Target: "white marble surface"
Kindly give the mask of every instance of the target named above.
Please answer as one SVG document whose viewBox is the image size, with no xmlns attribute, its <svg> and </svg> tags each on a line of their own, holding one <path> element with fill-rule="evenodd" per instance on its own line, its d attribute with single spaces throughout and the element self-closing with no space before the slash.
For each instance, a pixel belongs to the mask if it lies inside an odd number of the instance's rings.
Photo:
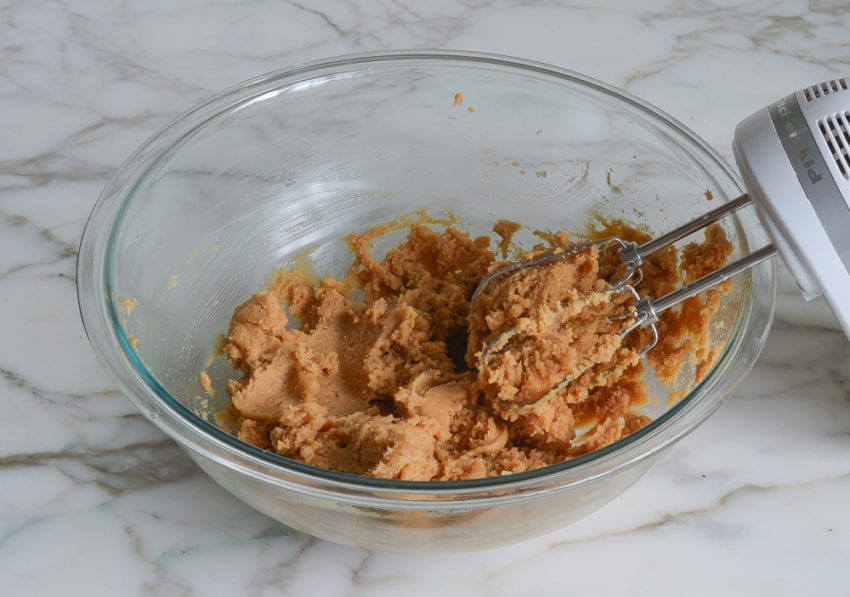
<svg viewBox="0 0 850 597">
<path fill-rule="evenodd" d="M 111 173 L 139 143 L 183 110 L 220 89 L 257 74 L 310 59 L 364 50 L 411 48 L 450 48 L 497 52 L 548 62 L 588 74 L 638 94 L 690 125 L 728 158 L 734 124 L 756 109 L 803 85 L 850 73 L 850 8 L 846 2 L 786 0 L 733 1 L 503 0 L 300 0 L 7 0 L 0 4 L 0 477 L 0 593 L 4 595 L 520 595 L 757 595 L 850 595 L 850 347 L 822 302 L 804 303 L 784 270 L 776 320 L 764 354 L 732 400 L 631 490 L 589 518 L 543 538 L 508 548 L 473 554 L 414 556 L 373 553 L 319 541 L 290 531 L 249 509 L 216 486 L 119 394 L 94 359 L 79 322 L 74 285 L 76 248 L 87 214 Z"/>
</svg>

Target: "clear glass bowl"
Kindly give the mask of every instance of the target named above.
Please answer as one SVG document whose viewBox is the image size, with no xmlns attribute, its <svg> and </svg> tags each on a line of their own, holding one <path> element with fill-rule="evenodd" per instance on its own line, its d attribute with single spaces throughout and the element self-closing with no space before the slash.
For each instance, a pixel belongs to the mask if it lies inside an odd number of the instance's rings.
<svg viewBox="0 0 850 597">
<path fill-rule="evenodd" d="M 655 387 L 654 423 L 615 444 L 581 458 L 526 473 L 461 482 L 407 482 L 372 479 L 317 469 L 243 444 L 216 426 L 214 414 L 228 401 L 222 387 L 229 371 L 219 358 L 211 368 L 217 397 L 205 396 L 197 378 L 208 363 L 236 305 L 267 284 L 273 271 L 293 257 L 304 259 L 319 273 L 342 273 L 351 261 L 341 236 L 423 208 L 436 217 L 452 211 L 472 233 L 487 233 L 496 219 L 513 219 L 532 229 L 579 230 L 597 213 L 638 221 L 654 233 L 663 232 L 741 193 L 737 177 L 722 159 L 684 126 L 638 99 L 589 78 L 551 66 L 497 56 L 457 52 L 371 53 L 328 60 L 272 73 L 233 87 L 194 109 L 153 137 L 124 164 L 97 201 L 82 239 L 78 267 L 78 291 L 83 322 L 95 351 L 122 390 L 153 423 L 176 440 L 213 479 L 251 506 L 291 527 L 327 539 L 375 549 L 408 551 L 461 550 L 493 547 L 555 530 L 601 507 L 638 479 L 675 442 L 706 418 L 751 368 L 763 344 L 772 316 L 776 281 L 773 263 L 761 265 L 736 280 L 712 326 L 713 341 L 724 350 L 714 369 L 679 402 L 670 403 L 666 389 Z M 746 210 L 726 222 L 738 256 L 766 241 L 754 214 Z M 517 239 L 529 245 L 535 238 L 527 231 Z"/>
</svg>

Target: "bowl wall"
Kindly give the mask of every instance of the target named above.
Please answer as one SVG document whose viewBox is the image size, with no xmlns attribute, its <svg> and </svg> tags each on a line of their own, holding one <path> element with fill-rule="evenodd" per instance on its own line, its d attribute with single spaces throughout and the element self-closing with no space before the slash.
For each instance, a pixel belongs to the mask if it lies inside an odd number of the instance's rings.
<svg viewBox="0 0 850 597">
<path fill-rule="evenodd" d="M 366 506 L 341 503 L 333 497 L 308 496 L 297 490 L 268 484 L 235 472 L 221 463 L 190 451 L 190 455 L 207 474 L 230 493 L 264 514 L 292 528 L 326 540 L 374 550 L 413 553 L 452 552 L 492 549 L 553 532 L 593 512 L 625 491 L 649 470 L 667 451 L 658 452 L 616 475 L 610 475 L 574 487 L 564 492 L 555 492 L 525 500 L 510 500 L 496 504 L 470 500 L 450 508 L 443 507 L 404 509 L 391 502 Z"/>
</svg>

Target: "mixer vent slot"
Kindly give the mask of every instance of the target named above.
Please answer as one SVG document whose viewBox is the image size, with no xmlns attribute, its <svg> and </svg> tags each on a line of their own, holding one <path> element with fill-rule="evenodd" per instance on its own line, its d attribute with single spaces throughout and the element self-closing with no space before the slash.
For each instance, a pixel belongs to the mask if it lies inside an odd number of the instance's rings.
<svg viewBox="0 0 850 597">
<path fill-rule="evenodd" d="M 818 126 L 830 152 L 831 153 L 840 172 L 844 178 L 850 180 L 850 111 L 845 111 L 825 118 L 818 121 Z"/>
<path fill-rule="evenodd" d="M 813 99 L 817 99 L 835 92 L 843 91 L 847 91 L 849 86 L 847 77 L 823 82 L 804 89 L 804 95 L 807 101 L 813 101 Z"/>
</svg>

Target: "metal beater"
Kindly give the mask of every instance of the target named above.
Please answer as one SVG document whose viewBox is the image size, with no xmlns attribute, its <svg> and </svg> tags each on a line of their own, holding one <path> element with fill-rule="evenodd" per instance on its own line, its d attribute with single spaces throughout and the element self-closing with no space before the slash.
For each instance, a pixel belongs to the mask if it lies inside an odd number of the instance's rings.
<svg viewBox="0 0 850 597">
<path fill-rule="evenodd" d="M 633 296 L 632 320 L 620 333 L 621 337 L 642 326 L 652 330 L 652 341 L 639 351 L 644 354 L 658 342 L 657 321 L 661 312 L 734 276 L 779 253 L 795 278 L 806 301 L 823 294 L 846 334 L 850 339 L 850 91 L 847 77 L 816 84 L 796 92 L 758 111 L 736 127 L 733 150 L 748 192 L 710 212 L 662 236 L 642 244 L 613 237 L 555 250 L 528 260 L 516 262 L 493 272 L 484 278 L 474 292 L 471 303 L 473 307 L 482 290 L 496 278 L 524 268 L 539 266 L 596 246 L 616 249 L 626 270 L 625 276 L 611 284 L 608 292 L 627 292 Z M 635 288 L 646 257 L 748 205 L 753 205 L 773 242 L 662 297 L 653 300 L 640 295 Z M 517 332 L 515 327 L 501 333 L 483 349 L 479 361 L 481 366 Z M 560 390 L 576 378 L 578 374 L 554 386 L 543 398 Z"/>
</svg>

